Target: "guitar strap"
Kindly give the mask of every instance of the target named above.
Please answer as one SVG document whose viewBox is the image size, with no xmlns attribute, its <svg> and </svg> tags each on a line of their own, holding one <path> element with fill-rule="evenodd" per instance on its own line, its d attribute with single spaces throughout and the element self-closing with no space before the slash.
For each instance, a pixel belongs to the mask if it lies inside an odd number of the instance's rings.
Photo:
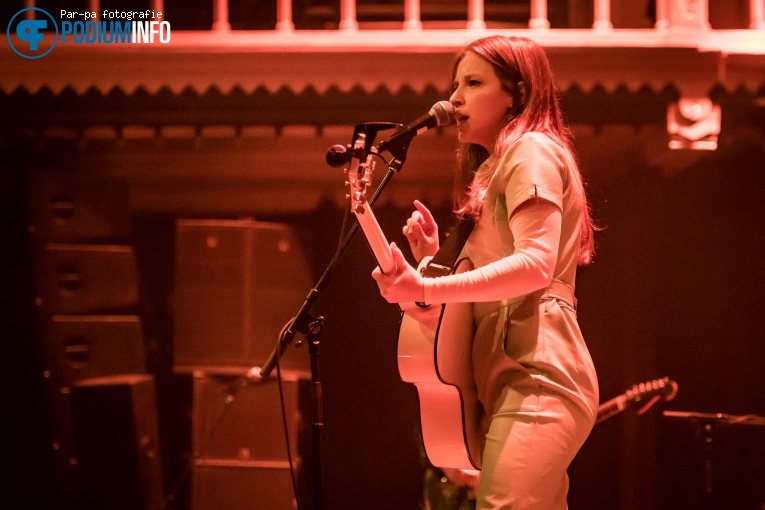
<svg viewBox="0 0 765 510">
<path fill-rule="evenodd" d="M 444 241 L 437 252 L 422 271 L 423 276 L 432 278 L 449 275 L 453 272 L 455 264 L 468 238 L 474 227 L 476 221 L 471 217 L 467 216 L 459 219 L 457 223 L 451 227 L 447 233 Z"/>
</svg>

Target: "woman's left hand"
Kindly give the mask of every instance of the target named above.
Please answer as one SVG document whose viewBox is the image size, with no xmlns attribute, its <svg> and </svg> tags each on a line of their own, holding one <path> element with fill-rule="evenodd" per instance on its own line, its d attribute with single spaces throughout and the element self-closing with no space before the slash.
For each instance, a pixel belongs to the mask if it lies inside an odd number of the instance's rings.
<svg viewBox="0 0 765 510">
<path fill-rule="evenodd" d="M 372 273 L 372 276 L 378 284 L 382 296 L 390 303 L 395 303 L 423 301 L 424 297 L 424 290 L 423 277 L 406 261 L 402 252 L 393 242 L 390 246 L 392 257 L 396 267 L 390 274 L 383 274 L 378 266 Z"/>
</svg>

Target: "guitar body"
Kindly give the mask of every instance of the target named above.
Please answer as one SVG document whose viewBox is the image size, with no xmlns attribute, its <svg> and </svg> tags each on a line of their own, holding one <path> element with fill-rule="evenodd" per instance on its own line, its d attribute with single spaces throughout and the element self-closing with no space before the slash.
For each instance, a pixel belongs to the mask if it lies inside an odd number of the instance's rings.
<svg viewBox="0 0 765 510">
<path fill-rule="evenodd" d="M 415 385 L 418 391 L 423 442 L 428 459 L 436 467 L 467 469 L 480 469 L 483 440 L 480 434 L 481 405 L 478 401 L 472 369 L 472 342 L 474 331 L 472 303 L 455 303 L 422 309 L 413 305 L 404 309 L 398 338 L 398 368 L 402 380 Z M 467 259 L 457 262 L 456 273 L 472 269 L 472 265 Z"/>
</svg>

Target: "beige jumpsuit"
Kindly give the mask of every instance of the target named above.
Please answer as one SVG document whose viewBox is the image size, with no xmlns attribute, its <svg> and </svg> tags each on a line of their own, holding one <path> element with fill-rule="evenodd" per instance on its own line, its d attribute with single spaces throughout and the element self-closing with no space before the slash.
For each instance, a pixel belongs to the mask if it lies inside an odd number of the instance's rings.
<svg viewBox="0 0 765 510">
<path fill-rule="evenodd" d="M 482 425 L 486 434 L 477 510 L 490 509 L 565 509 L 568 486 L 567 468 L 592 429 L 598 406 L 598 388 L 594 367 L 577 322 L 574 290 L 583 206 L 581 185 L 562 148 L 543 133 L 527 133 L 517 140 L 502 156 L 498 167 L 489 184 L 480 219 L 463 250 L 477 268 L 513 254 L 514 244 L 508 221 L 515 209 L 528 199 L 538 197 L 555 204 L 562 212 L 561 239 L 551 287 L 520 297 L 491 302 L 480 302 L 473 305 L 477 330 L 473 342 L 473 368 L 479 397 L 485 413 Z"/>
</svg>

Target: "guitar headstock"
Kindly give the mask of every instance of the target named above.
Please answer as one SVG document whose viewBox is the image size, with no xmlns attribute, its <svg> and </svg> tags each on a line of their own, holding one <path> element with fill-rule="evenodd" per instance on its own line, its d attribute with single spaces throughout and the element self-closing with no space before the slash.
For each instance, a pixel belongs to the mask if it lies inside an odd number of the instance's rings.
<svg viewBox="0 0 765 510">
<path fill-rule="evenodd" d="M 645 413 L 648 409 L 660 399 L 667 400 L 671 400 L 676 396 L 678 389 L 678 385 L 668 377 L 645 382 L 635 385 L 624 393 L 604 403 L 599 406 L 595 423 L 599 423 L 620 413 L 628 406 L 641 405 L 637 412 L 638 415 Z"/>
<path fill-rule="evenodd" d="M 671 400 L 676 396 L 678 389 L 678 384 L 667 376 L 662 378 L 653 380 L 634 385 L 631 389 L 627 390 L 624 395 L 626 403 L 635 404 L 643 404 L 638 412 L 639 415 L 644 412 L 660 399 L 665 400 Z"/>
<path fill-rule="evenodd" d="M 346 196 L 350 201 L 351 211 L 354 213 L 361 213 L 367 200 L 367 193 L 371 182 L 371 178 L 374 167 L 374 163 L 371 159 L 371 155 L 366 154 L 366 133 L 359 133 L 353 147 L 353 155 L 346 171 L 347 177 L 346 184 L 349 188 L 349 192 Z"/>
</svg>

